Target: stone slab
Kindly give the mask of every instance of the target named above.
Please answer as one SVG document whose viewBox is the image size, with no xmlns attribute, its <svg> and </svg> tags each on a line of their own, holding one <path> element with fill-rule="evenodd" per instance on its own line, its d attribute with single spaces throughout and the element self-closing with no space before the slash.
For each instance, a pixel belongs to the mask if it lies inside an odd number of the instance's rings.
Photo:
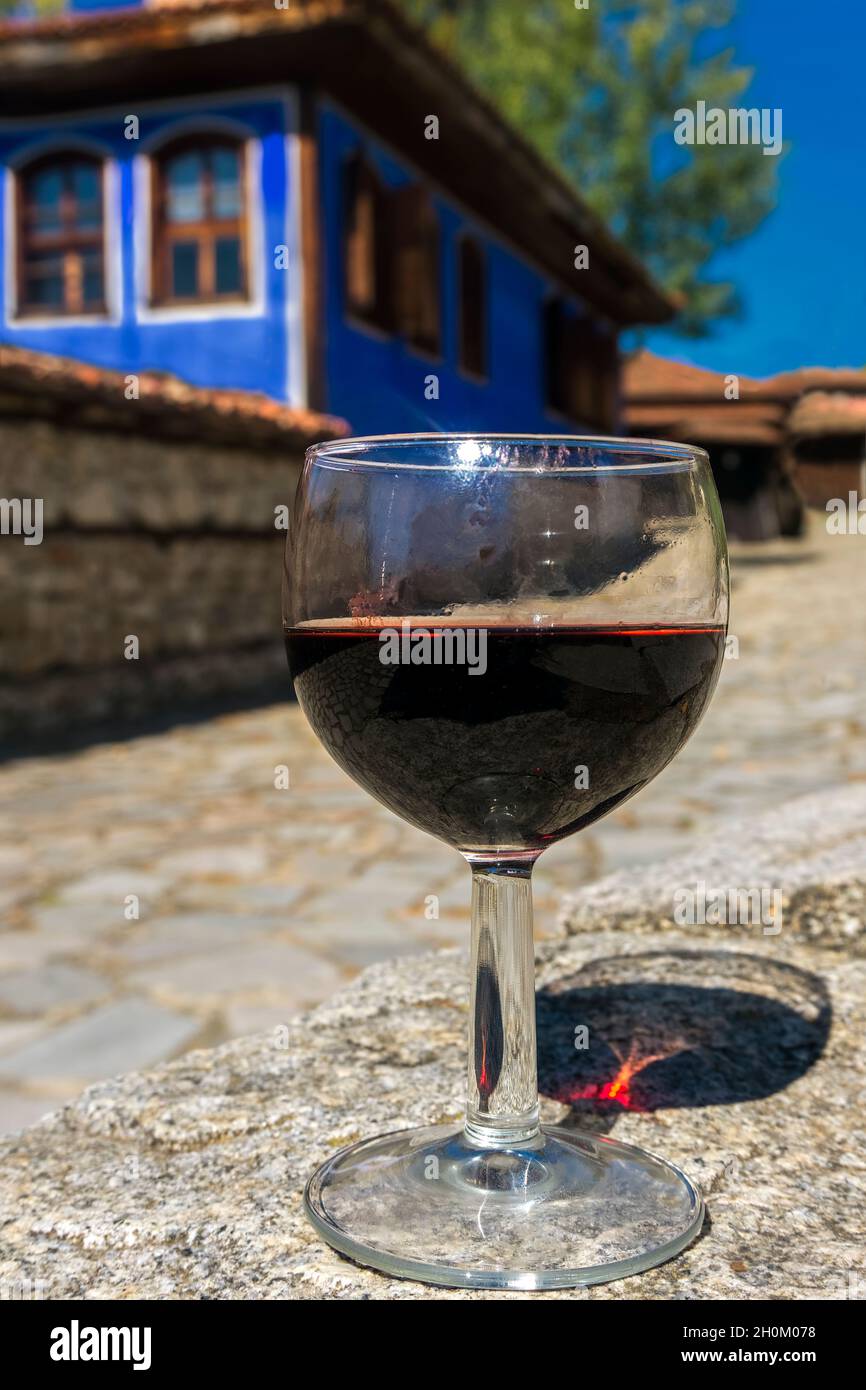
<svg viewBox="0 0 866 1390">
<path fill-rule="evenodd" d="M 704 884 L 707 890 L 778 890 L 781 896 L 780 938 L 810 941 L 860 954 L 866 946 L 866 782 L 857 783 L 793 800 L 781 810 L 725 820 L 711 835 L 694 841 L 683 854 L 642 867 L 638 873 L 621 870 L 564 898 L 559 925 L 570 934 L 616 928 L 632 931 L 665 930 L 676 926 L 677 893 Z M 715 929 L 717 936 L 725 932 L 753 936 L 762 934 L 762 923 L 735 923 Z"/>
<path fill-rule="evenodd" d="M 201 1021 L 143 999 L 132 997 L 108 1004 L 68 1023 L 49 1030 L 43 1036 L 0 1057 L 0 1076 L 32 1084 L 52 1084 L 58 1081 L 75 1081 L 79 1086 L 104 1074 L 107 1057 L 118 1071 L 148 1064 L 161 1057 L 192 1045 L 201 1031 Z"/>
</svg>

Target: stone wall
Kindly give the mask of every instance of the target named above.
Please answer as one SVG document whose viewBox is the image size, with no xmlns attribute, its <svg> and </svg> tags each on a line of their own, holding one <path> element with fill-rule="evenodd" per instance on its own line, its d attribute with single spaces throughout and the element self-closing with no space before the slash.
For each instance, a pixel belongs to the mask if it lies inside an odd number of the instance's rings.
<svg viewBox="0 0 866 1390">
<path fill-rule="evenodd" d="M 238 440 L 162 437 L 145 421 L 138 431 L 38 417 L 36 411 L 8 410 L 0 396 L 0 498 L 43 498 L 43 540 L 29 545 L 20 534 L 0 535 L 0 738 L 7 744 L 94 720 L 126 720 L 164 708 L 232 692 L 253 693 L 272 682 L 277 690 L 285 681 L 280 635 L 280 571 L 285 532 L 275 527 L 275 507 L 291 503 L 302 461 L 303 441 L 259 440 L 252 446 Z M 126 658 L 129 636 L 138 637 L 139 659 Z"/>
</svg>

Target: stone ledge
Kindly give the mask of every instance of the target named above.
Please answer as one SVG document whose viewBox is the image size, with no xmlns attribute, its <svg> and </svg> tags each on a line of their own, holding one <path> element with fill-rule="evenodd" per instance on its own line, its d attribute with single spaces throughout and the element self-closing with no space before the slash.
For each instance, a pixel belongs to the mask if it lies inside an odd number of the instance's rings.
<svg viewBox="0 0 866 1390">
<path fill-rule="evenodd" d="M 618 918 L 612 880 L 579 896 L 606 905 L 610 924 L 628 917 L 630 929 L 587 931 L 543 945 L 538 952 L 540 1074 L 545 1118 L 612 1134 L 672 1159 L 702 1184 L 710 1211 L 703 1234 L 682 1256 L 658 1270 L 599 1288 L 537 1295 L 556 1299 L 861 1299 L 866 1282 L 862 1216 L 866 1183 L 863 1136 L 855 1129 L 866 1088 L 866 960 L 843 951 L 834 930 L 824 939 L 797 939 L 795 933 L 735 935 L 715 927 L 668 931 L 652 904 L 664 884 L 713 875 L 701 853 L 630 877 L 616 875 L 625 904 Z M 359 1268 L 325 1248 L 303 1218 L 300 1195 L 307 1175 L 334 1148 L 364 1135 L 461 1115 L 467 987 L 463 953 L 451 951 L 372 967 L 342 993 L 281 1031 L 190 1054 L 173 1063 L 95 1086 L 61 1111 L 2 1144 L 0 1280 L 43 1280 L 50 1298 L 499 1299 L 526 1295 L 434 1290 Z M 814 875 L 821 854 L 831 853 L 835 882 L 862 882 L 859 836 L 844 831 L 863 791 L 799 803 L 786 809 L 778 838 L 763 823 L 751 833 L 757 867 L 773 868 L 788 887 L 786 864 L 801 863 L 812 826 L 812 868 L 797 888 L 804 920 L 821 920 L 830 887 Z M 574 1025 L 588 1025 L 591 1047 L 575 1051 Z M 747 861 L 718 861 L 728 883 Z"/>
<path fill-rule="evenodd" d="M 565 898 L 558 925 L 568 934 L 613 929 L 641 932 L 676 929 L 674 892 L 703 882 L 708 891 L 730 888 L 746 891 L 763 887 L 780 891 L 782 907 L 782 938 L 810 942 L 860 955 L 866 948 L 866 783 L 856 782 L 847 787 L 800 798 L 760 817 L 723 823 L 714 833 L 691 844 L 685 853 L 641 869 L 638 873 L 617 872 Z M 750 938 L 762 934 L 760 925 L 715 929 Z"/>
</svg>

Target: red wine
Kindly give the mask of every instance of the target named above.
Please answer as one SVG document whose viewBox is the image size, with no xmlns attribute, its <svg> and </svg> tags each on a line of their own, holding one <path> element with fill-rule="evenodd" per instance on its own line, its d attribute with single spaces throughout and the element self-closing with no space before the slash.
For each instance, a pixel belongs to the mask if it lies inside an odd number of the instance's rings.
<svg viewBox="0 0 866 1390">
<path fill-rule="evenodd" d="M 457 847 L 478 852 L 497 847 L 532 853 L 594 822 L 643 787 L 666 765 L 692 733 L 714 689 L 723 654 L 723 626 L 536 627 L 470 627 L 443 619 L 360 619 L 296 627 L 286 634 L 288 660 L 298 698 L 316 734 L 337 761 L 358 783 L 401 817 Z M 439 660 L 431 634 L 440 633 Z"/>
</svg>

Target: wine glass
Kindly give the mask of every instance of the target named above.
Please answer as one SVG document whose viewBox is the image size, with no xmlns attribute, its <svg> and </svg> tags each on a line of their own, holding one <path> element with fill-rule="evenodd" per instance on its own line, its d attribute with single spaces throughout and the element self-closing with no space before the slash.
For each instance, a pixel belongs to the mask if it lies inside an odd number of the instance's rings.
<svg viewBox="0 0 866 1390">
<path fill-rule="evenodd" d="M 589 825 L 645 786 L 682 747 L 707 707 L 723 658 L 729 592 L 724 526 L 706 453 L 682 444 L 614 438 L 418 434 L 329 441 L 308 450 L 286 552 L 284 622 L 289 664 L 300 705 L 325 748 L 352 778 L 399 816 L 458 849 L 472 869 L 472 917 L 467 1110 L 463 1126 L 436 1125 L 368 1138 L 335 1154 L 310 1178 L 304 1198 L 309 1219 L 331 1245 L 359 1262 L 397 1275 L 449 1286 L 542 1289 L 603 1282 L 648 1268 L 678 1253 L 700 1230 L 704 1209 L 698 1188 L 672 1163 L 606 1137 L 538 1124 L 531 872 L 544 848 Z"/>
</svg>

